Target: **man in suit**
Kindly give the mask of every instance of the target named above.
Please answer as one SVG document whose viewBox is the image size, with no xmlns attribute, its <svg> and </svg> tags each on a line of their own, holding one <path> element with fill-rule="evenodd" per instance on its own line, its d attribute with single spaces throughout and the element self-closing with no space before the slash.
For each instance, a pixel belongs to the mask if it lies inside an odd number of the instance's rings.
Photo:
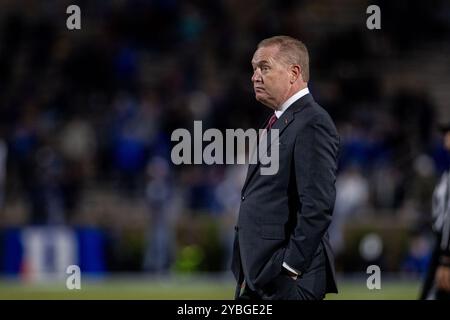
<svg viewBox="0 0 450 320">
<path fill-rule="evenodd" d="M 333 255 L 328 239 L 327 230 L 330 224 L 335 200 L 335 186 L 339 138 L 332 120 L 326 111 L 316 103 L 308 90 L 309 70 L 309 58 L 307 49 L 301 41 L 287 36 L 277 36 L 260 41 L 252 59 L 253 73 L 252 80 L 256 99 L 274 111 L 265 125 L 268 134 L 278 128 L 279 171 L 272 175 L 261 175 L 261 163 L 250 164 L 241 195 L 241 203 L 235 235 L 232 269 L 237 281 L 235 299 L 241 299 L 288 300 L 306 299 L 321 300 L 329 292 L 337 292 Z"/>
</svg>

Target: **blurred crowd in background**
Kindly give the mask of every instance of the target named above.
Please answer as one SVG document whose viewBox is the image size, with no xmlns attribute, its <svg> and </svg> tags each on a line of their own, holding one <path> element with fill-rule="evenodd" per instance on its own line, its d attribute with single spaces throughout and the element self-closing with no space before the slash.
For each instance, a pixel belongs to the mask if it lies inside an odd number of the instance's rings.
<svg viewBox="0 0 450 320">
<path fill-rule="evenodd" d="M 309 49 L 311 64 L 310 92 L 333 117 L 341 137 L 341 146 L 336 204 L 330 234 L 340 272 L 361 272 L 367 263 L 378 263 L 387 270 L 423 274 L 431 248 L 431 194 L 440 174 L 450 166 L 450 156 L 443 148 L 436 124 L 450 114 L 450 3 L 444 0 L 431 2 L 381 1 L 382 30 L 367 30 L 366 25 L 368 1 L 242 1 L 116 0 L 112 1 L 2 1 L 0 6 L 0 225 L 2 229 L 31 226 L 86 226 L 103 231 L 104 239 L 105 270 L 167 272 L 175 270 L 227 271 L 242 185 L 246 174 L 245 165 L 173 165 L 170 158 L 172 131 L 178 128 L 192 129 L 194 119 L 203 121 L 203 128 L 259 128 L 271 111 L 255 101 L 251 83 L 251 58 L 258 42 L 271 35 L 284 34 L 302 39 Z M 81 9 L 81 30 L 68 31 L 66 27 L 66 7 L 77 3 Z"/>
</svg>

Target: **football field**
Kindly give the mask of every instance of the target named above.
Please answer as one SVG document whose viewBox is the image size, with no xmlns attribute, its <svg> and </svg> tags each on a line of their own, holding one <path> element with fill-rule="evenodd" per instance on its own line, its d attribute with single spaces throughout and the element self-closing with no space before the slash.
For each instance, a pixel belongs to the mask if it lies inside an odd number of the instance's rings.
<svg viewBox="0 0 450 320">
<path fill-rule="evenodd" d="M 44 283 L 26 283 L 18 280 L 4 279 L 0 281 L 0 300 L 15 299 L 92 299 L 109 300 L 113 299 L 138 300 L 228 300 L 233 299 L 234 289 L 233 280 L 229 278 L 215 277 L 173 277 L 162 279 L 146 277 L 107 277 L 109 278 L 82 280 L 80 290 L 75 289 L 71 290 L 67 289 L 64 280 Z M 327 299 L 335 300 L 413 300 L 418 298 L 421 284 L 419 280 L 387 280 L 382 282 L 380 289 L 368 290 L 365 278 L 357 279 L 352 279 L 341 278 L 338 282 L 340 293 L 327 295 Z"/>
</svg>

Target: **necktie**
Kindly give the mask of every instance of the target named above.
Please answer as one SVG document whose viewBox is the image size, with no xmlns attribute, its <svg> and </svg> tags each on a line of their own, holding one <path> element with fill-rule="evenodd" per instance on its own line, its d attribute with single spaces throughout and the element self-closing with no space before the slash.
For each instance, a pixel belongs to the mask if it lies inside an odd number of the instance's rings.
<svg viewBox="0 0 450 320">
<path fill-rule="evenodd" d="M 276 121 L 278 119 L 274 113 L 269 120 L 268 125 L 267 123 L 266 129 L 269 130 L 271 129 L 273 125 Z"/>
</svg>

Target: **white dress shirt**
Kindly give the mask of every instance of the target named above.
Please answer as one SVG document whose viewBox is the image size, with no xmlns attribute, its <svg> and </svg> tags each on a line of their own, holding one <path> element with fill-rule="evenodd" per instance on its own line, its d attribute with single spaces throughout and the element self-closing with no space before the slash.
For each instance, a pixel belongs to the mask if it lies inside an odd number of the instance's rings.
<svg viewBox="0 0 450 320">
<path fill-rule="evenodd" d="M 281 105 L 280 109 L 275 111 L 275 114 L 277 118 L 280 118 L 283 113 L 296 101 L 304 96 L 309 93 L 309 89 L 307 87 L 305 88 L 300 90 L 288 99 Z"/>
</svg>

